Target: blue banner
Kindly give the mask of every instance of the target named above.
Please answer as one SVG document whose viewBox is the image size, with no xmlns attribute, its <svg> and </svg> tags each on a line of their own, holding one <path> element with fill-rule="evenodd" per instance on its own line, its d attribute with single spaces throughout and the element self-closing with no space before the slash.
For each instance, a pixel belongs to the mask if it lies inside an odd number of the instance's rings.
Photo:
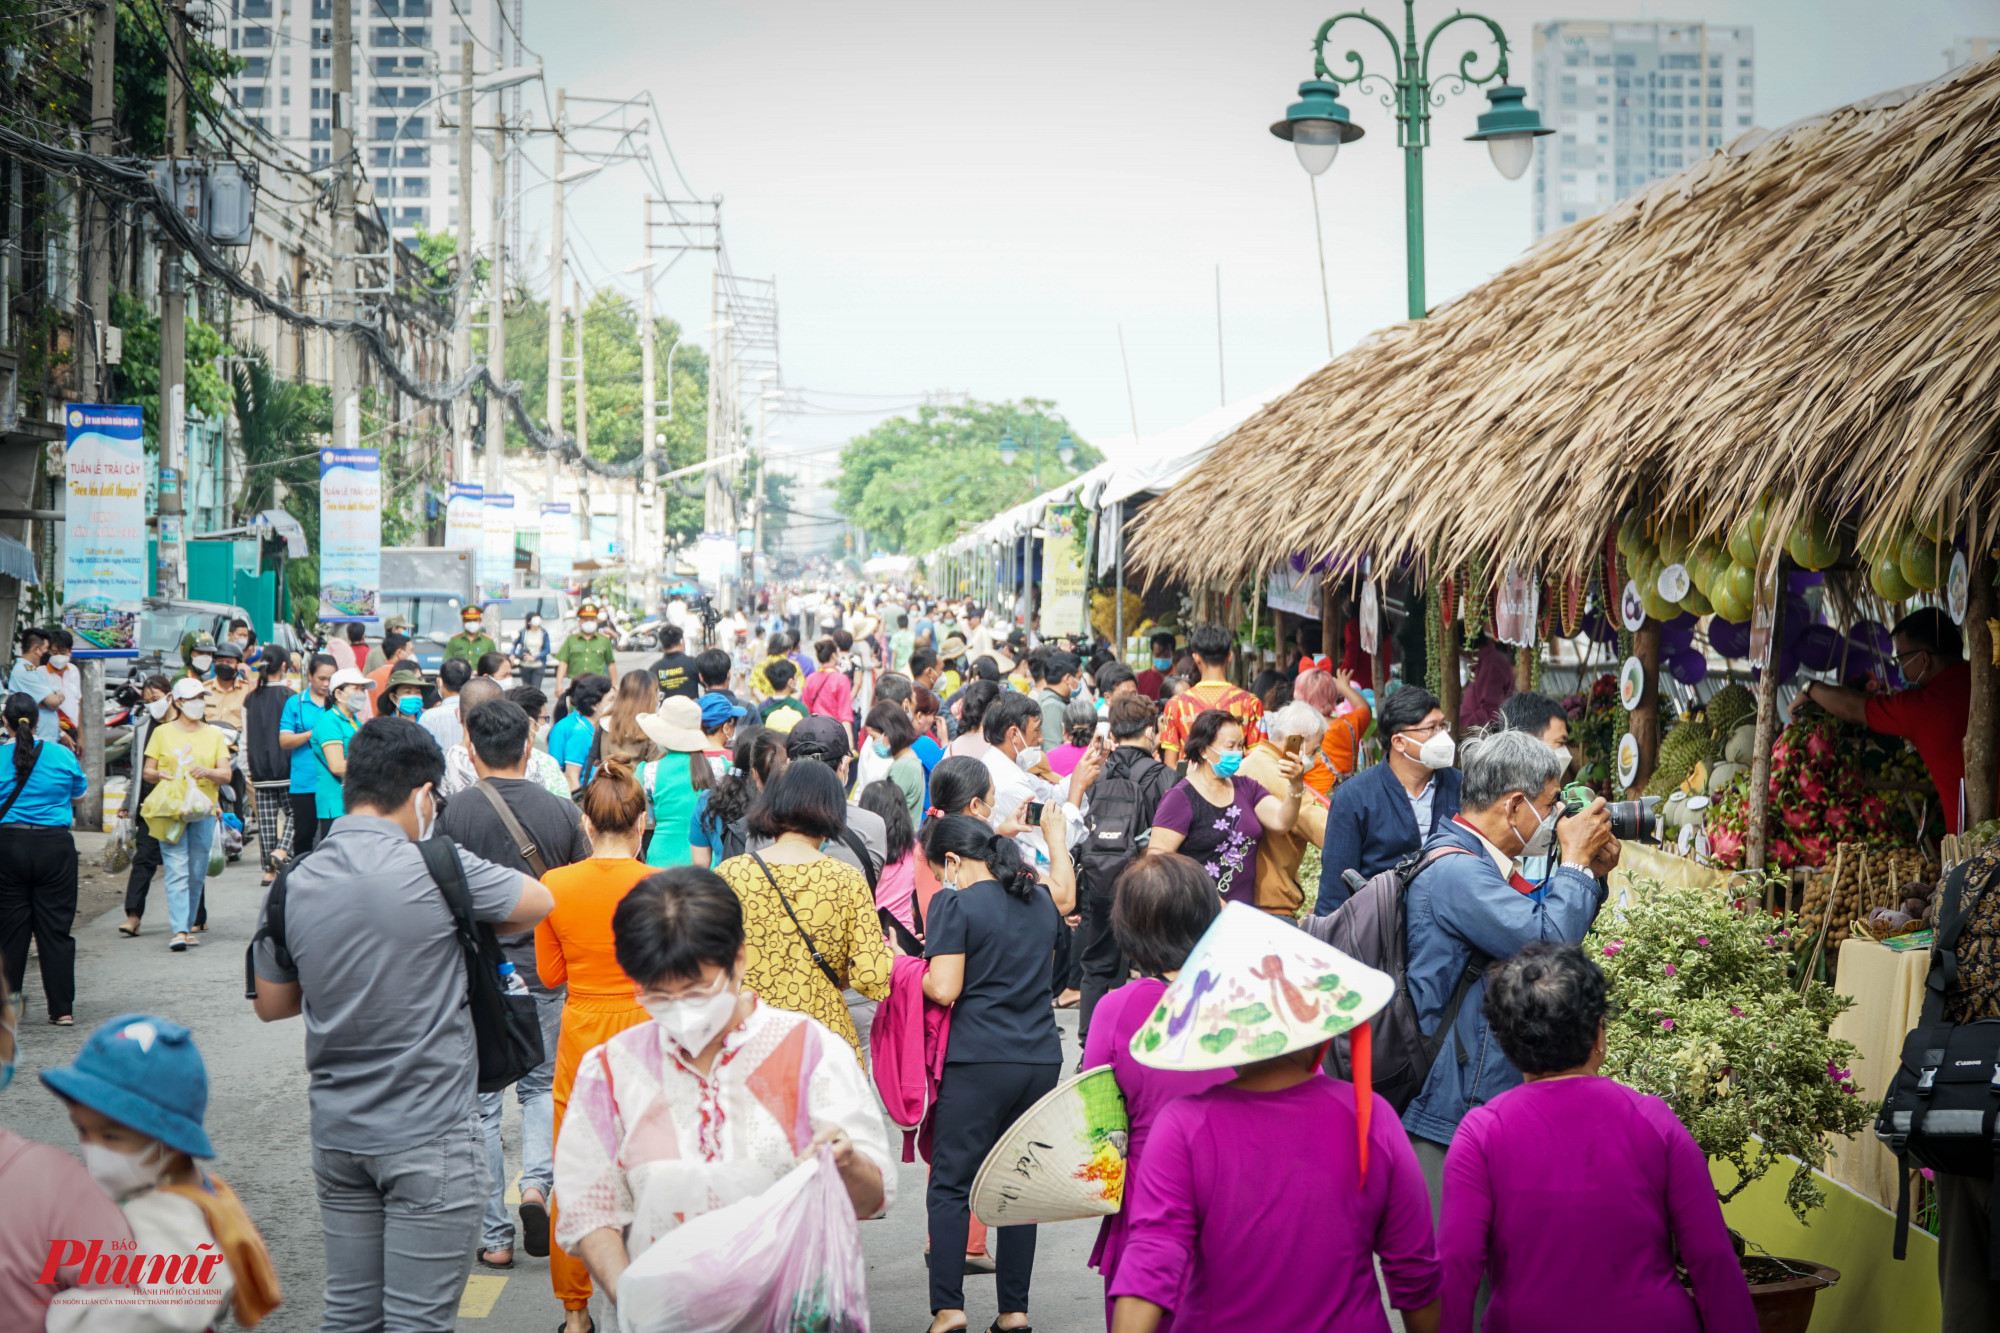
<svg viewBox="0 0 2000 1333">
<path fill-rule="evenodd" d="M 67 487 L 62 621 L 74 637 L 73 658 L 137 657 L 140 617 L 148 581 L 148 537 L 146 525 L 146 462 L 142 435 L 143 413 L 139 406 L 73 405 L 65 409 Z"/>
<path fill-rule="evenodd" d="M 483 489 L 480 483 L 452 482 L 449 487 L 446 514 L 445 547 L 480 552 L 483 547 Z"/>
<path fill-rule="evenodd" d="M 378 451 L 371 449 L 322 449 L 321 454 L 320 602 L 319 619 L 323 622 L 375 622 L 378 618 L 377 602 L 380 583 L 380 464 Z"/>
</svg>

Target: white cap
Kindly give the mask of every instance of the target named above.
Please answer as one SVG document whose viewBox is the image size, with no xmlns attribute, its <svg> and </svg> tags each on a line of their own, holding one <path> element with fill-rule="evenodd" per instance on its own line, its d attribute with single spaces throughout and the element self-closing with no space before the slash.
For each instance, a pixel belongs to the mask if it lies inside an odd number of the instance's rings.
<svg viewBox="0 0 2000 1333">
<path fill-rule="evenodd" d="M 344 668 L 337 671 L 331 680 L 329 688 L 336 690 L 344 686 L 355 685 L 369 686 L 373 683 L 365 674 L 353 668 Z"/>
<path fill-rule="evenodd" d="M 210 687 L 206 682 L 190 677 L 183 677 L 175 682 L 171 691 L 171 697 L 177 700 L 193 699 L 210 693 Z"/>
</svg>

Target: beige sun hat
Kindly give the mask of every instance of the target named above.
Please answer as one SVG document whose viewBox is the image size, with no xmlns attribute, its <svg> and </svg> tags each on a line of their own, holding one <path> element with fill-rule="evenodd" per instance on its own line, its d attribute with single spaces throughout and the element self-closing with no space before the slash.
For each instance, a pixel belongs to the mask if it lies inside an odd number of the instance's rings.
<svg viewBox="0 0 2000 1333">
<path fill-rule="evenodd" d="M 664 699 L 656 712 L 637 714 L 635 722 L 650 740 L 670 752 L 696 753 L 706 749 L 706 739 L 701 726 L 701 711 L 697 701 L 681 696 L 674 696 Z"/>
</svg>

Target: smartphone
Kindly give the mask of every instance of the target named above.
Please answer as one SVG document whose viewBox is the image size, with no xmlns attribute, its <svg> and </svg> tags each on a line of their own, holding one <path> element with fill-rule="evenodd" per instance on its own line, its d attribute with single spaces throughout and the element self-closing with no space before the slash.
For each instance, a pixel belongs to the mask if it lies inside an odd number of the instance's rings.
<svg viewBox="0 0 2000 1333">
<path fill-rule="evenodd" d="M 1294 735 L 1287 738 L 1284 744 L 1285 753 L 1292 757 L 1297 757 L 1301 751 L 1303 739 L 1302 735 Z"/>
<path fill-rule="evenodd" d="M 1038 826 L 1042 819 L 1046 804 L 1042 802 L 1028 802 L 1026 808 L 1026 817 L 1029 824 Z"/>
</svg>

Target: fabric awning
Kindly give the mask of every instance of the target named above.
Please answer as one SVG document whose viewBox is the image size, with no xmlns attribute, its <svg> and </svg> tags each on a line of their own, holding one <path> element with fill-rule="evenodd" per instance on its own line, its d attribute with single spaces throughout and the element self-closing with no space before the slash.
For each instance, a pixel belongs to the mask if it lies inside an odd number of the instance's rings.
<svg viewBox="0 0 2000 1333">
<path fill-rule="evenodd" d="M 16 539 L 0 535 L 0 574 L 13 577 L 28 585 L 40 585 L 34 554 L 30 548 Z"/>
</svg>

